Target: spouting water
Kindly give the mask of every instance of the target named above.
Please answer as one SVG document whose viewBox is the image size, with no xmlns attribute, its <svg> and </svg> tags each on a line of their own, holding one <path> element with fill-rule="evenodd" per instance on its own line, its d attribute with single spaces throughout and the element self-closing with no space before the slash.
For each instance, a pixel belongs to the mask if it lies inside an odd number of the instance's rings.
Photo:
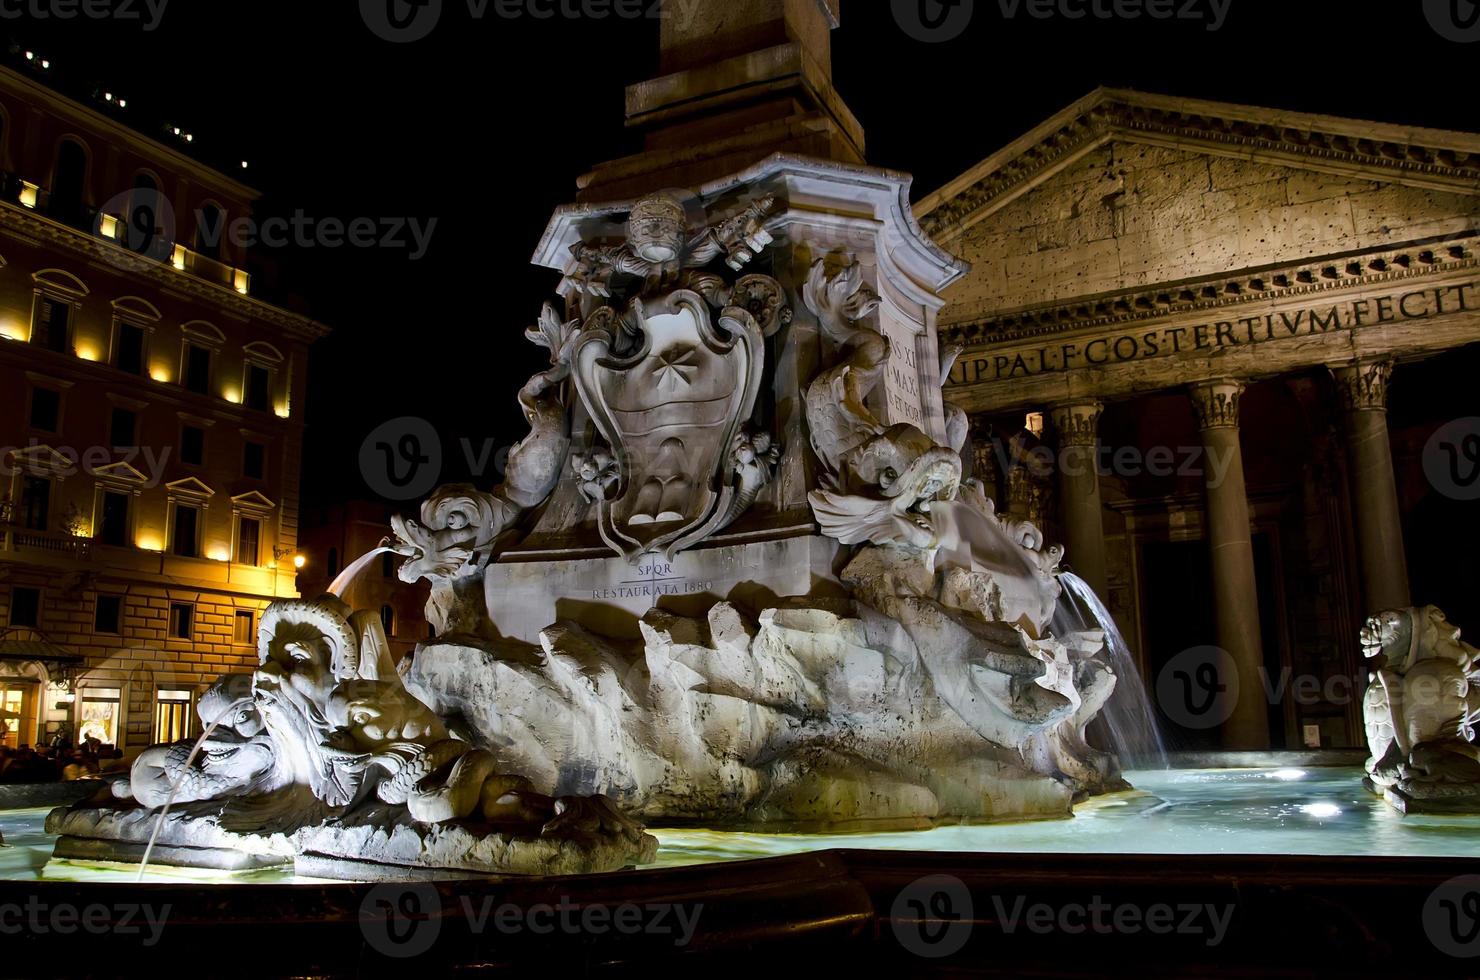
<svg viewBox="0 0 1480 980">
<path fill-rule="evenodd" d="M 181 785 L 190 771 L 202 747 L 216 729 L 228 718 L 233 717 L 238 708 L 253 701 L 249 696 L 233 702 L 217 719 L 208 726 L 197 740 L 185 762 L 179 777 L 172 783 L 170 792 L 159 814 L 143 855 L 136 880 L 142 882 L 160 831 Z"/>
<path fill-rule="evenodd" d="M 1104 631 L 1111 666 L 1118 679 L 1115 691 L 1101 714 L 1116 752 L 1129 764 L 1141 768 L 1170 768 L 1165 745 L 1147 689 L 1140 676 L 1134 657 L 1107 608 L 1085 581 L 1070 571 L 1058 575 L 1064 591 L 1052 624 L 1054 632 L 1088 629 Z"/>
<path fill-rule="evenodd" d="M 343 570 L 334 580 L 329 587 L 329 592 L 342 598 L 345 592 L 354 581 L 374 559 L 381 555 L 393 551 L 391 547 L 383 546 L 374 549 L 357 559 Z"/>
</svg>

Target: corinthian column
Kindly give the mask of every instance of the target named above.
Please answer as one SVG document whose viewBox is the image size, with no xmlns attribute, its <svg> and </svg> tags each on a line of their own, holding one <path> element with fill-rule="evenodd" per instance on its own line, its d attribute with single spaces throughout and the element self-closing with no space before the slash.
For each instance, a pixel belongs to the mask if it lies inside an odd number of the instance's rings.
<svg viewBox="0 0 1480 980">
<path fill-rule="evenodd" d="M 1106 596 L 1107 579 L 1101 491 L 1098 469 L 1098 425 L 1104 406 L 1096 400 L 1059 406 L 1051 414 L 1058 437 L 1059 457 L 1059 505 L 1068 565 L 1102 598 Z"/>
<path fill-rule="evenodd" d="M 1408 607 L 1411 597 L 1386 415 L 1387 390 L 1392 370 L 1392 361 L 1362 361 L 1334 369 L 1343 406 L 1350 464 L 1352 512 L 1356 533 L 1366 614 Z"/>
<path fill-rule="evenodd" d="M 1238 695 L 1221 732 L 1224 749 L 1266 749 L 1270 745 L 1267 709 L 1264 696 L 1263 656 L 1250 520 L 1240 442 L 1239 403 L 1245 386 L 1239 381 L 1227 380 L 1196 385 L 1191 393 L 1209 463 L 1205 469 L 1207 528 L 1218 644 L 1231 658 L 1237 671 Z M 1211 465 L 1214 459 L 1222 463 L 1222 467 Z"/>
</svg>

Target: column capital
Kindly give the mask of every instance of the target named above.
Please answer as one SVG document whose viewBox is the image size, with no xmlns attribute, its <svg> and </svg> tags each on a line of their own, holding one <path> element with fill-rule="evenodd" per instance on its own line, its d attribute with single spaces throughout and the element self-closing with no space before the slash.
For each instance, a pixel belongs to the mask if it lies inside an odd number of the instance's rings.
<svg viewBox="0 0 1480 980">
<path fill-rule="evenodd" d="M 1098 424 L 1104 409 L 1103 403 L 1091 400 L 1054 406 L 1051 410 L 1053 424 L 1057 433 L 1060 447 L 1095 447 L 1098 442 Z"/>
<path fill-rule="evenodd" d="M 1241 380 L 1225 379 L 1195 385 L 1189 389 L 1200 429 L 1235 428 L 1239 427 L 1239 403 L 1246 386 Z"/>
<path fill-rule="evenodd" d="M 1387 411 L 1387 392 L 1394 365 L 1391 359 L 1379 359 L 1353 362 L 1347 365 L 1332 367 L 1344 409 L 1349 412 L 1360 411 Z"/>
</svg>

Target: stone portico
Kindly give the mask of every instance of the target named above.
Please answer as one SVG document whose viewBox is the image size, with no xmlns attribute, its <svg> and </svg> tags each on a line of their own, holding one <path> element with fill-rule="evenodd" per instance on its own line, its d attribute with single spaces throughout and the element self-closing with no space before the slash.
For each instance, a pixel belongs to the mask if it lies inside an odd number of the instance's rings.
<svg viewBox="0 0 1480 980">
<path fill-rule="evenodd" d="M 1433 433 L 1454 415 L 1416 408 L 1390 433 L 1389 386 L 1430 395 L 1473 373 L 1480 334 L 1480 267 L 1473 251 L 1480 226 L 1480 136 L 1101 89 L 1080 100 L 917 205 L 925 231 L 973 268 L 947 295 L 939 342 L 966 347 L 947 382 L 946 400 L 972 413 L 977 475 L 1012 504 L 1041 497 L 1051 536 L 1067 545 L 1067 562 L 1108 599 L 1150 683 L 1178 651 L 1204 643 L 1226 650 L 1241 690 L 1270 693 L 1237 698 L 1217 740 L 1228 748 L 1296 747 L 1318 735 L 1325 746 L 1361 745 L 1356 628 L 1368 612 L 1437 599 L 1410 593 L 1410 570 L 1445 558 L 1409 553 L 1420 513 L 1456 503 L 1424 477 L 1422 454 Z M 1041 466 L 1021 466 L 1024 417 L 1047 419 Z M 1281 687 L 1303 679 L 1304 694 Z"/>
</svg>

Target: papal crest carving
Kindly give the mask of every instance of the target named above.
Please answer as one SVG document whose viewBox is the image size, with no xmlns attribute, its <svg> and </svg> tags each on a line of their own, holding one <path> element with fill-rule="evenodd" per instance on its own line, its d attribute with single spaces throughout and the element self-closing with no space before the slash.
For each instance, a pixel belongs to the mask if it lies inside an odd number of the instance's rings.
<svg viewBox="0 0 1480 980">
<path fill-rule="evenodd" d="M 723 522 L 735 491 L 731 445 L 753 410 L 763 374 L 764 344 L 761 327 L 746 309 L 732 305 L 719 312 L 717 328 L 707 303 L 697 292 L 681 289 L 658 298 L 634 300 L 629 318 L 594 317 L 573 351 L 574 379 L 582 402 L 621 465 L 613 493 L 598 502 L 600 531 L 605 542 L 630 561 L 657 551 L 670 557 L 715 532 Z M 635 328 L 637 335 L 631 339 L 618 334 Z"/>
</svg>

